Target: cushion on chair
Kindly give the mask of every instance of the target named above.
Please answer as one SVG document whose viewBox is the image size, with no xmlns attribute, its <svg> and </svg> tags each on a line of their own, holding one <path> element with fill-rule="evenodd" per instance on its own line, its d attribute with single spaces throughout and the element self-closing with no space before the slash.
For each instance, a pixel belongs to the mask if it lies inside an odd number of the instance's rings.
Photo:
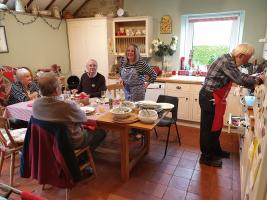
<svg viewBox="0 0 267 200">
<path fill-rule="evenodd" d="M 172 120 L 174 119 L 167 117 L 165 117 L 161 119 L 157 125 L 157 126 L 161 127 L 172 126 L 170 125 L 175 124 L 175 120 Z"/>
<path fill-rule="evenodd" d="M 27 130 L 27 128 L 19 128 L 21 129 L 9 130 L 9 131 L 12 137 L 16 143 L 21 144 L 24 142 L 25 135 Z M 5 130 L 3 129 L 1 129 L 1 131 L 3 134 L 3 135 L 7 142 L 8 147 L 11 143 L 7 134 Z"/>
</svg>

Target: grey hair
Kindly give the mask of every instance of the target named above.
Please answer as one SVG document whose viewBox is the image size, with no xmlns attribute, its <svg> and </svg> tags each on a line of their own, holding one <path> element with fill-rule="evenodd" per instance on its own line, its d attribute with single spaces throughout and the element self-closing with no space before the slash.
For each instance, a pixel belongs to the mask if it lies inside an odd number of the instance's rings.
<svg viewBox="0 0 267 200">
<path fill-rule="evenodd" d="M 232 50 L 232 55 L 235 56 L 240 55 L 238 54 L 243 54 L 247 56 L 251 56 L 253 55 L 255 51 L 254 47 L 249 44 L 245 43 L 241 44 L 239 44 L 236 48 Z"/>
<path fill-rule="evenodd" d="M 20 68 L 16 70 L 16 79 L 20 81 L 21 79 L 22 81 L 22 79 L 25 75 L 29 73 L 30 74 L 31 74 L 30 71 L 24 68 Z"/>
<path fill-rule="evenodd" d="M 126 49 L 125 54 L 125 59 L 127 62 L 128 64 L 127 51 L 130 46 L 134 47 L 135 55 L 135 63 L 139 60 L 140 56 L 140 52 L 138 46 L 136 44 L 132 43 L 129 45 L 128 46 Z"/>
<path fill-rule="evenodd" d="M 89 59 L 87 63 L 86 64 L 86 70 L 88 65 L 90 64 L 88 63 L 95 62 L 96 64 L 97 69 L 98 68 L 98 64 L 96 60 L 94 59 Z"/>
<path fill-rule="evenodd" d="M 41 93 L 44 96 L 52 96 L 55 91 L 59 88 L 60 88 L 60 84 L 58 79 L 55 73 L 51 72 L 50 72 L 42 74 L 38 79 L 38 82 Z"/>
</svg>

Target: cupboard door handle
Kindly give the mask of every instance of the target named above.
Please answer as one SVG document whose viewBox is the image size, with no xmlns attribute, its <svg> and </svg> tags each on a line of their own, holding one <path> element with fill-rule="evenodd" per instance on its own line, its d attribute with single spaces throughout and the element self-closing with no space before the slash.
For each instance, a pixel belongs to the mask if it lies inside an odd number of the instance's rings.
<svg viewBox="0 0 267 200">
<path fill-rule="evenodd" d="M 189 98 L 186 98 L 186 102 L 188 99 Z"/>
<path fill-rule="evenodd" d="M 177 86 L 176 89 L 182 89 L 181 86 Z"/>
<path fill-rule="evenodd" d="M 195 102 L 199 101 L 197 100 L 199 99 L 195 98 Z"/>
</svg>

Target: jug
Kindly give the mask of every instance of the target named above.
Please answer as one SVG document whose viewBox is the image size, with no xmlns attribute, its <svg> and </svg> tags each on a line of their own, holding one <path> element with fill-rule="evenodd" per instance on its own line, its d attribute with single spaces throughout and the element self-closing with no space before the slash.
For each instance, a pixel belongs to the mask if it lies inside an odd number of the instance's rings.
<svg viewBox="0 0 267 200">
<path fill-rule="evenodd" d="M 24 9 L 25 4 L 23 0 L 16 0 L 15 5 L 15 10 L 18 12 L 25 12 L 25 7 Z"/>
</svg>

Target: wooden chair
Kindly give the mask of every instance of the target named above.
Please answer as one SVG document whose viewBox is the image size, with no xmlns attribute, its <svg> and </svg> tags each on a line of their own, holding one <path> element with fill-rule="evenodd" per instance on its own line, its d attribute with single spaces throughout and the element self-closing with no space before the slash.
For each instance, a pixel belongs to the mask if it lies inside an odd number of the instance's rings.
<svg viewBox="0 0 267 200">
<path fill-rule="evenodd" d="M 9 155 L 11 160 L 10 167 L 10 184 L 12 187 L 13 183 L 14 171 L 15 167 L 15 159 L 17 154 L 21 151 L 23 144 L 25 136 L 26 130 L 26 128 L 18 129 L 14 130 L 10 130 L 8 119 L 4 118 L 5 117 L 0 117 L 0 175 L 2 174 L 1 173 L 4 161 Z"/>
<path fill-rule="evenodd" d="M 119 83 L 117 83 L 113 84 L 107 85 L 107 89 L 111 94 L 112 92 L 113 98 L 117 98 L 116 97 L 117 92 L 119 92 L 123 90 L 123 85 Z"/>
<path fill-rule="evenodd" d="M 21 166 L 21 177 L 28 178 L 32 177 L 38 180 L 39 184 L 43 185 L 42 189 L 45 189 L 45 185 L 50 185 L 61 188 L 65 188 L 66 194 L 66 199 L 68 199 L 68 194 L 70 189 L 75 186 L 76 183 L 82 180 L 82 174 L 86 167 L 91 167 L 93 175 L 92 178 L 97 177 L 95 164 L 89 146 L 74 150 L 73 149 L 69 140 L 68 133 L 69 135 L 68 128 L 60 123 L 44 121 L 31 117 L 25 137 L 25 143 L 21 157 L 21 160 L 26 164 Z M 47 171 L 48 168 L 53 166 L 60 169 L 51 171 Z M 80 164 L 82 154 L 85 161 Z M 34 153 L 28 149 L 35 149 Z M 53 161 L 48 164 L 47 160 Z"/>
</svg>

